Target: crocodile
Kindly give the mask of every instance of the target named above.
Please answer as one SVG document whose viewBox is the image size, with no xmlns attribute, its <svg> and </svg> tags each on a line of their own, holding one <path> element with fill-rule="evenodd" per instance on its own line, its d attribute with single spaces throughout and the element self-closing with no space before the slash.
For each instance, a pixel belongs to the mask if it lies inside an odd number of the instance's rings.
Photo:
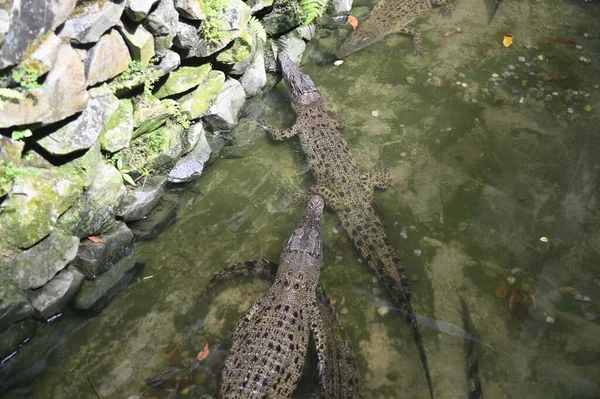
<svg viewBox="0 0 600 399">
<path fill-rule="evenodd" d="M 289 239 L 281 254 L 274 283 L 266 294 L 256 302 L 238 321 L 232 337 L 232 345 L 224 366 L 220 391 L 220 398 L 290 398 L 298 383 L 305 361 L 311 332 L 317 348 L 319 379 L 322 385 L 324 381 L 333 380 L 326 387 L 335 387 L 336 382 L 342 378 L 356 389 L 332 390 L 334 396 L 328 396 L 323 388 L 323 396 L 327 398 L 361 398 L 358 389 L 356 368 L 350 369 L 355 362 L 347 342 L 336 337 L 336 326 L 332 324 L 332 310 L 321 296 L 317 298 L 317 286 L 322 265 L 322 240 L 321 231 L 324 202 L 322 197 L 313 194 L 309 199 L 295 232 Z M 262 262 L 258 275 L 271 273 L 274 269 L 271 262 Z M 230 270 L 211 280 L 209 287 L 225 275 L 235 273 Z M 251 272 L 252 262 L 248 262 L 240 268 Z M 336 363 L 343 363 L 347 367 L 336 367 Z M 345 354 L 343 359 L 336 358 L 339 353 Z M 341 349 L 332 348 L 339 343 Z"/>
<path fill-rule="evenodd" d="M 430 395 L 433 397 L 433 389 L 420 330 L 413 309 L 405 271 L 388 240 L 382 225 L 371 204 L 374 188 L 386 189 L 391 179 L 388 171 L 379 168 L 367 173 L 361 174 L 353 155 L 339 130 L 344 125 L 328 115 L 322 96 L 314 83 L 309 76 L 301 72 L 285 51 L 279 51 L 278 58 L 285 83 L 290 92 L 293 109 L 296 115 L 296 122 L 291 128 L 281 131 L 262 120 L 263 127 L 274 140 L 282 140 L 298 136 L 309 165 L 317 183 L 310 188 L 311 192 L 322 196 L 328 205 L 338 216 L 351 240 L 379 279 L 383 282 L 394 300 L 400 305 L 417 347 L 428 385 Z"/>
<path fill-rule="evenodd" d="M 442 16 L 450 16 L 455 6 L 454 0 L 379 0 L 371 13 L 369 18 L 358 26 L 342 44 L 336 53 L 336 58 L 344 58 L 380 40 L 389 34 L 394 33 L 404 33 L 412 36 L 415 54 L 419 55 L 422 54 L 422 35 L 420 30 L 407 26 L 416 18 L 434 7 L 438 8 Z"/>
</svg>

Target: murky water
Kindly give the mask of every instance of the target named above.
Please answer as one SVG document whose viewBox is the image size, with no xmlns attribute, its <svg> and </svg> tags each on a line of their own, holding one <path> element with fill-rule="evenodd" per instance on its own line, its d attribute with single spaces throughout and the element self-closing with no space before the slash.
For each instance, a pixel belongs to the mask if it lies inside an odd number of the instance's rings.
<svg viewBox="0 0 600 399">
<path fill-rule="evenodd" d="M 588 398 L 600 396 L 600 327 L 598 323 L 600 292 L 600 113 L 600 6 L 560 1 L 504 2 L 494 21 L 487 26 L 485 9 L 481 1 L 462 0 L 451 19 L 439 19 L 433 12 L 415 21 L 425 35 L 425 56 L 415 57 L 408 37 L 396 34 L 352 56 L 337 68 L 316 49 L 327 46 L 317 40 L 313 45 L 318 57 L 304 67 L 321 89 L 330 110 L 341 114 L 347 124 L 343 133 L 363 170 L 383 164 L 393 175 L 392 188 L 375 194 L 374 200 L 392 243 L 413 280 L 412 289 L 417 313 L 462 327 L 461 297 L 468 303 L 474 335 L 507 355 L 476 345 L 485 397 Z M 218 378 L 235 320 L 269 285 L 259 280 L 230 281 L 221 285 L 199 305 L 195 300 L 213 273 L 232 263 L 265 257 L 275 261 L 302 210 L 284 196 L 285 187 L 308 187 L 313 181 L 294 140 L 274 144 L 253 121 L 244 121 L 236 131 L 234 142 L 196 184 L 178 196 L 177 221 L 154 239 L 136 244 L 136 256 L 146 264 L 141 273 L 100 315 L 90 318 L 69 314 L 45 329 L 23 350 L 13 372 L 22 380 L 45 367 L 37 379 L 7 393 L 6 397 L 67 398 L 99 397 L 165 397 L 166 390 L 148 388 L 143 381 L 175 366 L 189 366 L 207 342 L 213 352 L 189 374 L 177 397 L 217 395 Z M 426 382 L 408 329 L 395 311 L 380 317 L 376 305 L 357 288 L 389 300 L 343 232 L 335 215 L 327 212 L 324 226 L 325 264 L 321 280 L 338 307 L 349 312 L 340 317 L 358 357 L 363 392 L 367 398 L 427 397 Z M 465 397 L 468 391 L 463 339 L 423 326 L 423 332 L 436 394 L 440 398 Z M 286 127 L 294 121 L 281 85 L 258 106 L 271 106 L 262 117 Z M 513 286 L 533 295 L 538 308 L 524 321 L 511 313 L 508 302 Z M 314 369 L 308 367 L 297 397 L 307 397 Z M 573 38 L 582 49 L 546 40 L 548 36 Z M 516 43 L 508 49 L 501 46 L 503 33 L 513 33 Z M 540 83 L 546 89 L 540 99 L 531 89 Z M 575 299 L 576 292 L 591 297 L 591 303 Z M 507 297 L 499 298 L 502 285 L 510 288 Z M 517 280 L 512 287 L 506 282 L 511 275 Z M 443 35 L 459 27 L 463 33 Z"/>
</svg>

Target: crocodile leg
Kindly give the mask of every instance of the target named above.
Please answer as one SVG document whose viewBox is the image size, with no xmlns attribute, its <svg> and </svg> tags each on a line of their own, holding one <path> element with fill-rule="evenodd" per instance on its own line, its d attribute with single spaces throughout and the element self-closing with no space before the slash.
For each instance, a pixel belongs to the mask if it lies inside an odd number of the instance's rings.
<svg viewBox="0 0 600 399">
<path fill-rule="evenodd" d="M 394 32 L 407 34 L 413 36 L 413 43 L 414 51 L 415 55 L 422 55 L 423 51 L 423 47 L 422 45 L 423 41 L 421 32 L 417 29 L 408 27 L 403 25 L 394 30 Z"/>
<path fill-rule="evenodd" d="M 370 200 L 372 199 L 373 190 L 376 188 L 383 190 L 387 189 L 390 185 L 391 181 L 391 177 L 388 170 L 380 168 L 374 168 L 374 169 L 361 175 L 361 181 L 362 185 Z"/>
<path fill-rule="evenodd" d="M 197 301 L 198 302 L 217 284 L 223 280 L 233 277 L 244 276 L 248 277 L 252 276 L 261 277 L 268 277 L 272 279 L 275 277 L 278 265 L 277 264 L 264 259 L 256 261 L 248 261 L 241 263 L 230 265 L 215 275 L 209 282 L 199 297 Z"/>
<path fill-rule="evenodd" d="M 338 209 L 342 206 L 342 202 L 340 198 L 331 190 L 327 187 L 319 185 L 314 185 L 310 187 L 309 191 L 313 194 L 319 195 L 323 197 L 327 206 L 334 210 Z"/>
<path fill-rule="evenodd" d="M 300 133 L 300 129 L 298 124 L 295 124 L 291 127 L 282 131 L 279 130 L 269 123 L 265 121 L 260 121 L 261 126 L 266 130 L 273 140 L 280 141 L 291 138 L 295 136 Z"/>
</svg>

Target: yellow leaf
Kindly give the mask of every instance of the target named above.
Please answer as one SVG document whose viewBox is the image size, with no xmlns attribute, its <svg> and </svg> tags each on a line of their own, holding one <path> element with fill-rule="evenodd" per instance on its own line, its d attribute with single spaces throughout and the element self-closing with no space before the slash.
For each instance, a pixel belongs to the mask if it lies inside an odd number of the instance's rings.
<svg viewBox="0 0 600 399">
<path fill-rule="evenodd" d="M 547 237 L 543 236 L 538 239 L 542 242 L 546 242 L 545 243 L 549 241 L 549 239 Z"/>
<path fill-rule="evenodd" d="M 503 45 L 506 47 L 508 47 L 512 45 L 513 43 L 513 35 L 511 34 L 505 34 L 503 40 Z"/>
</svg>

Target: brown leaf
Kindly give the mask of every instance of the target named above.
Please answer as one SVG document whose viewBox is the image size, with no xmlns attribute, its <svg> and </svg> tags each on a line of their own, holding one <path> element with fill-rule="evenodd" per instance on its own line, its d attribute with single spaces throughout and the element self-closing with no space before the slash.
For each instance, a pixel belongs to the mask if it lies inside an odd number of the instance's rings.
<svg viewBox="0 0 600 399">
<path fill-rule="evenodd" d="M 210 355 L 210 351 L 209 346 L 210 345 L 206 344 L 202 351 L 199 352 L 197 356 L 197 358 L 200 362 L 201 361 L 205 359 Z"/>
<path fill-rule="evenodd" d="M 95 236 L 88 236 L 90 237 L 86 237 L 91 241 L 97 243 L 106 243 L 106 240 L 103 239 Z"/>
</svg>

